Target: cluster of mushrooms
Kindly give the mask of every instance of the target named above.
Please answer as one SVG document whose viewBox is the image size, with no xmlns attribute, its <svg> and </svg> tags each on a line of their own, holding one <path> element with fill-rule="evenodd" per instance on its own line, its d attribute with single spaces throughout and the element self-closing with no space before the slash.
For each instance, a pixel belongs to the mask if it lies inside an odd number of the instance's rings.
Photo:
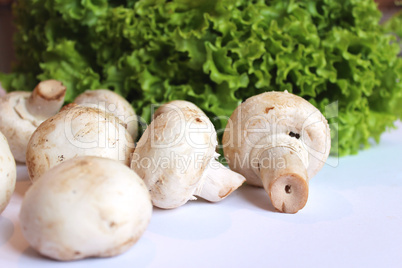
<svg viewBox="0 0 402 268">
<path fill-rule="evenodd" d="M 318 109 L 303 99 L 287 92 L 268 92 L 249 98 L 236 109 L 229 120 L 222 141 L 224 153 L 230 169 L 217 161 L 219 155 L 216 151 L 218 144 L 216 131 L 210 120 L 200 108 L 190 102 L 178 100 L 164 104 L 154 113 L 152 121 L 136 144 L 138 125 L 137 117 L 131 105 L 123 98 L 110 90 L 91 90 L 79 95 L 74 102 L 63 107 L 66 88 L 61 82 L 54 80 L 40 82 L 32 92 L 12 92 L 0 98 L 0 212 L 4 210 L 10 199 L 16 183 L 16 162 L 25 163 L 32 183 L 24 198 L 20 212 L 20 219 L 23 235 L 32 247 L 43 255 L 54 259 L 67 261 L 91 257 L 105 257 L 117 255 L 132 247 L 145 231 L 150 221 L 153 205 L 165 209 L 174 209 L 198 197 L 213 202 L 220 201 L 228 196 L 245 182 L 265 188 L 275 208 L 280 212 L 295 213 L 306 205 L 308 194 L 308 182 L 323 166 L 328 156 L 330 147 L 330 135 L 327 121 Z"/>
</svg>

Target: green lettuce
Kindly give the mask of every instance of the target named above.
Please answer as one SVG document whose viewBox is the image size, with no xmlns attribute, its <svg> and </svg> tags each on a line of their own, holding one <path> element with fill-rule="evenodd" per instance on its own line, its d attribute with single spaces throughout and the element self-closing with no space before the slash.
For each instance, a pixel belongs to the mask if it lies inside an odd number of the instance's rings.
<svg viewBox="0 0 402 268">
<path fill-rule="evenodd" d="M 338 112 L 334 115 L 327 114 L 332 127 L 333 141 L 332 153 L 351 154 L 370 145 L 370 138 L 378 141 L 382 132 L 394 126 L 394 121 L 402 117 L 402 59 L 397 57 L 400 49 L 389 29 L 379 24 L 381 16 L 374 1 L 362 0 L 197 0 L 143 0 L 135 1 L 113 0 L 19 0 L 14 8 L 17 30 L 15 42 L 18 58 L 13 74 L 0 74 L 0 81 L 7 90 L 31 90 L 39 80 L 51 78 L 63 81 L 68 87 L 67 101 L 72 101 L 78 94 L 87 89 L 106 88 L 112 89 L 128 99 L 141 117 L 149 121 L 151 113 L 150 105 L 177 99 L 184 99 L 194 102 L 209 115 L 218 129 L 225 126 L 225 118 L 215 116 L 230 116 L 234 109 L 246 98 L 267 91 L 287 90 L 305 98 L 325 113 L 333 102 L 338 101 Z"/>
</svg>

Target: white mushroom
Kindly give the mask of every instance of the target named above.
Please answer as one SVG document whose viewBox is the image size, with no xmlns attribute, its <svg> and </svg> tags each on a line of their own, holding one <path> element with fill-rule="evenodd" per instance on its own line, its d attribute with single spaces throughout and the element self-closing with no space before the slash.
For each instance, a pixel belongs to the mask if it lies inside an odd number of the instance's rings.
<svg viewBox="0 0 402 268">
<path fill-rule="evenodd" d="M 103 109 L 119 118 L 123 122 L 125 123 L 128 131 L 135 141 L 137 137 L 138 127 L 138 122 L 137 117 L 133 108 L 128 101 L 116 93 L 112 91 L 104 89 L 97 90 L 89 90 L 79 95 L 73 102 L 82 106 L 95 107 L 101 109 Z"/>
<path fill-rule="evenodd" d="M 221 165 L 215 158 L 219 156 L 215 151 L 217 144 L 216 132 L 212 123 L 199 109 L 179 108 L 174 109 L 172 105 L 169 110 L 158 115 L 152 122 L 139 141 L 132 158 L 131 166 L 144 181 L 150 191 L 153 204 L 161 208 L 175 208 L 184 204 L 189 200 L 194 200 L 196 195 L 212 202 L 220 201 L 240 186 L 245 181 L 244 177 Z"/>
<path fill-rule="evenodd" d="M 331 142 L 329 127 L 327 121 L 317 108 L 302 98 L 288 92 L 268 92 L 249 98 L 235 110 L 230 119 L 224 133 L 223 140 L 224 153 L 231 169 L 245 176 L 248 183 L 257 186 L 264 187 L 270 197 L 274 207 L 280 211 L 288 213 L 295 213 L 306 205 L 308 194 L 308 182 L 323 166 L 329 154 Z"/>
<path fill-rule="evenodd" d="M 34 181 L 42 175 L 45 171 L 66 160 L 79 156 L 89 155 L 103 157 L 117 160 L 127 165 L 130 165 L 130 156 L 134 149 L 134 142 L 124 125 L 114 116 L 96 108 L 84 107 L 77 105 L 69 105 L 57 114 L 42 123 L 32 135 L 28 145 L 27 156 L 26 162 L 31 180 Z"/>
<path fill-rule="evenodd" d="M 51 258 L 64 261 L 75 260 L 90 257 L 108 257 L 117 255 L 129 249 L 141 237 L 149 223 L 152 211 L 152 205 L 148 190 L 138 175 L 125 165 L 113 160 L 102 158 L 85 156 L 71 159 L 49 170 L 27 191 L 22 204 L 20 214 L 20 219 L 23 235 L 32 247 L 44 255 Z"/>
<path fill-rule="evenodd" d="M 191 110 L 194 110 L 204 115 L 206 114 L 197 106 L 193 103 L 188 101 L 182 100 L 173 100 L 162 105 L 157 109 L 153 115 L 153 119 L 154 119 L 160 115 L 160 114 L 168 112 L 172 110 L 175 110 L 187 108 Z"/>
<path fill-rule="evenodd" d="M 0 132 L 0 215 L 4 211 L 10 200 L 15 187 L 16 181 L 16 164 L 12 154 L 9 147 L 6 137 Z"/>
<path fill-rule="evenodd" d="M 39 83 L 32 93 L 19 91 L 10 93 L 0 98 L 0 130 L 7 138 L 12 152 L 16 161 L 25 163 L 27 146 L 30 136 L 43 121 L 57 113 L 64 103 L 64 99 L 66 88 L 61 82 L 54 80 L 48 80 Z"/>
<path fill-rule="evenodd" d="M 4 96 L 5 94 L 6 96 L 6 92 L 2 87 L 1 82 L 0 84 L 0 98 Z"/>
</svg>

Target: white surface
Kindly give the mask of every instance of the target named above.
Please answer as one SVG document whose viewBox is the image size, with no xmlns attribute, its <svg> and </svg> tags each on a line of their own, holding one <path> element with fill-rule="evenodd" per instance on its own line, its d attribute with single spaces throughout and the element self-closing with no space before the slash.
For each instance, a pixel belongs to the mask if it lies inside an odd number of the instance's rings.
<svg viewBox="0 0 402 268">
<path fill-rule="evenodd" d="M 398 123 L 399 129 L 383 135 L 381 143 L 355 156 L 341 158 L 337 167 L 326 166 L 311 182 L 309 200 L 305 208 L 296 214 L 291 215 L 274 212 L 267 195 L 264 190 L 248 186 L 244 186 L 220 203 L 213 204 L 202 201 L 192 201 L 178 209 L 170 210 L 154 209 L 153 217 L 147 231 L 137 244 L 126 253 L 117 257 L 105 259 L 91 259 L 66 263 L 60 263 L 39 256 L 24 240 L 18 222 L 18 214 L 22 198 L 29 185 L 29 181 L 19 181 L 11 202 L 0 218 L 0 267 L 52 267 L 56 264 L 60 267 L 141 267 L 346 267 L 402 267 L 402 192 L 402 124 Z M 27 175 L 24 167 L 19 167 L 19 180 L 27 179 Z"/>
</svg>

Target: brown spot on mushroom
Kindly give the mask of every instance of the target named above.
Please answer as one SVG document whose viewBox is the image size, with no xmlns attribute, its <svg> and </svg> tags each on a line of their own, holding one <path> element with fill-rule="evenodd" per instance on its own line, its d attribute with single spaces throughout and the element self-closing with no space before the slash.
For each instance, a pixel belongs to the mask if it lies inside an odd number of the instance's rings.
<svg viewBox="0 0 402 268">
<path fill-rule="evenodd" d="M 155 184 L 158 184 L 163 185 L 166 179 L 164 175 L 161 175 L 158 179 Z"/>
<path fill-rule="evenodd" d="M 50 121 L 45 121 L 41 126 L 41 132 L 39 133 L 49 133 L 53 132 L 56 128 L 56 126 L 53 122 L 49 120 Z M 32 135 L 39 135 L 41 134 L 36 134 L 36 132 Z M 54 119 L 53 117 L 52 119 Z"/>
<path fill-rule="evenodd" d="M 77 164 L 81 166 L 85 166 L 89 164 L 90 163 L 86 160 L 82 160 L 77 163 Z"/>
<path fill-rule="evenodd" d="M 70 104 L 66 104 L 64 107 L 63 106 L 59 112 L 59 113 L 61 112 L 65 112 L 63 111 L 69 110 L 77 106 L 79 106 L 75 103 L 68 103 Z"/>
<path fill-rule="evenodd" d="M 290 132 L 289 135 L 291 137 L 296 137 L 294 138 L 298 139 L 300 138 L 300 134 L 292 132 Z"/>
<path fill-rule="evenodd" d="M 202 123 L 203 121 L 199 118 L 194 119 L 196 120 L 196 122 Z"/>
<path fill-rule="evenodd" d="M 222 190 L 219 194 L 219 197 L 222 199 L 226 197 L 236 189 L 230 188 L 226 193 L 222 194 L 220 193 L 223 192 Z"/>
<path fill-rule="evenodd" d="M 286 185 L 285 187 L 285 191 L 288 195 L 289 194 L 292 192 L 291 185 Z"/>
<path fill-rule="evenodd" d="M 29 162 L 30 160 L 31 164 L 27 166 L 28 172 L 30 175 L 31 177 L 33 173 L 34 174 L 36 169 L 36 165 L 35 158 L 33 157 L 29 158 L 27 158 Z"/>
<path fill-rule="evenodd" d="M 273 107 L 266 107 L 264 111 L 267 115 L 271 109 L 272 110 L 275 108 Z"/>
<path fill-rule="evenodd" d="M 50 168 L 50 160 L 48 156 L 49 155 L 45 155 L 46 160 L 48 168 L 49 166 Z"/>
</svg>

